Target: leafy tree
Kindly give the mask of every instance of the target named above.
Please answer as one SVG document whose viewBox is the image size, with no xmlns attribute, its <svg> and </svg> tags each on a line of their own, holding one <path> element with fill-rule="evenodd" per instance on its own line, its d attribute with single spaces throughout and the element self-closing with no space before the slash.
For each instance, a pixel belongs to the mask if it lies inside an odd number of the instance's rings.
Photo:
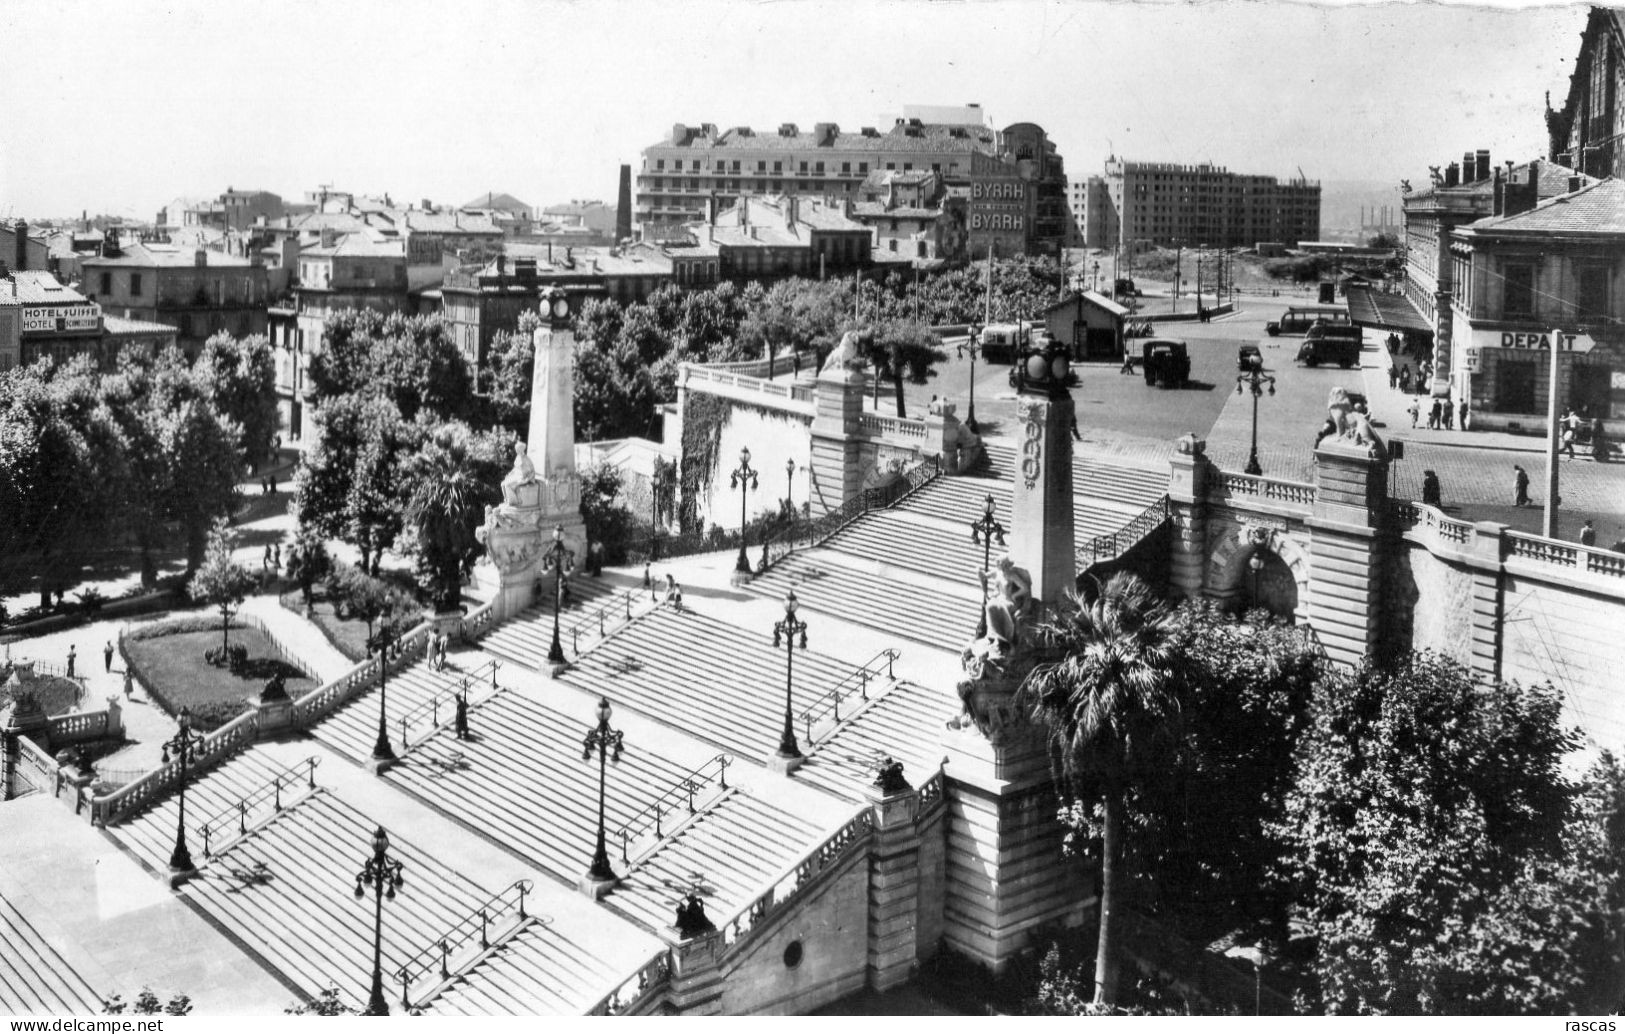
<svg viewBox="0 0 1625 1034">
<path fill-rule="evenodd" d="M 420 451 L 408 461 L 402 474 L 411 487 L 406 520 L 415 528 L 428 588 L 434 607 L 443 612 L 455 610 L 461 598 L 461 579 L 477 559 L 480 549 L 475 533 L 482 521 L 485 505 L 499 503 L 503 459 L 511 450 L 508 435 L 474 435 L 466 425 L 454 422 L 437 426 L 427 437 Z"/>
<path fill-rule="evenodd" d="M 606 349 L 591 341 L 578 341 L 575 354 L 574 415 L 577 435 L 581 440 L 592 441 L 646 434 L 649 427 L 657 398 L 654 382 L 648 367 L 642 364 L 636 349 L 618 341 Z"/>
<path fill-rule="evenodd" d="M 1041 625 L 1036 635 L 1045 656 L 1024 679 L 1020 698 L 1040 725 L 1047 729 L 1062 774 L 1076 792 L 1098 791 L 1104 803 L 1099 937 L 1096 956 L 1095 1003 L 1106 1008 L 1115 1003 L 1121 951 L 1117 938 L 1117 917 L 1125 881 L 1119 866 L 1125 829 L 1125 803 L 1129 790 L 1159 770 L 1176 742 L 1181 706 L 1175 672 L 1179 659 L 1171 613 L 1143 581 L 1130 573 L 1113 574 L 1092 602 L 1070 593 L 1060 616 Z"/>
<path fill-rule="evenodd" d="M 906 416 L 903 389 L 904 378 L 915 384 L 925 384 L 936 372 L 933 365 L 947 359 L 938 336 L 927 327 L 907 320 L 887 319 L 878 324 L 869 340 L 870 358 L 878 377 L 891 379 L 894 385 L 897 416 Z"/>
<path fill-rule="evenodd" d="M 376 573 L 384 551 L 394 545 L 404 526 L 403 516 L 410 492 L 401 473 L 408 458 L 415 453 L 427 430 L 426 425 L 404 421 L 391 400 L 377 396 L 351 395 L 338 397 L 320 409 L 315 418 L 315 440 L 296 475 L 294 509 L 299 525 L 325 538 L 346 540 L 362 552 L 362 567 Z"/>
<path fill-rule="evenodd" d="M 179 523 L 186 542 L 188 571 L 195 571 L 203 556 L 207 532 L 216 518 L 228 514 L 236 501 L 237 442 L 241 434 L 236 426 L 216 410 L 208 398 L 185 401 L 178 409 L 156 414 L 155 438 L 165 460 L 163 504 L 164 516 Z"/>
<path fill-rule="evenodd" d="M 1297 752 L 1297 772 L 1278 833 L 1291 849 L 1285 868 L 1316 941 L 1315 967 L 1320 1005 L 1332 1013 L 1567 1013 L 1587 1006 L 1587 994 L 1607 985 L 1619 993 L 1621 935 L 1617 773 L 1588 789 L 1565 778 L 1563 764 L 1579 737 L 1560 723 L 1561 695 L 1549 685 L 1527 688 L 1511 684 L 1477 687 L 1470 672 L 1446 658 L 1426 652 L 1322 682 L 1315 693 L 1311 721 Z"/>
<path fill-rule="evenodd" d="M 540 325 L 539 315 L 534 311 L 528 310 L 520 314 L 516 330 L 497 332 L 488 353 L 491 414 L 495 424 L 524 435 L 528 426 L 534 370 L 534 332 Z"/>
<path fill-rule="evenodd" d="M 275 384 L 275 357 L 268 341 L 262 334 L 237 339 L 223 332 L 215 335 L 206 342 L 193 367 L 202 388 L 212 396 L 219 411 L 241 429 L 240 455 L 247 460 L 268 454 L 278 423 Z"/>
<path fill-rule="evenodd" d="M 622 469 L 609 464 L 595 464 L 581 470 L 581 510 L 588 540 L 603 545 L 605 562 L 612 564 L 623 563 L 626 557 L 627 543 L 635 518 L 620 499 L 624 484 Z"/>
<path fill-rule="evenodd" d="M 122 1015 L 127 1009 L 135 1015 L 151 1015 L 162 1014 L 176 1016 L 189 1015 L 192 1011 L 191 999 L 183 993 L 176 993 L 165 1004 L 150 987 L 143 987 L 134 1003 L 124 1003 L 122 995 L 115 993 L 102 1000 L 102 1013 L 108 1015 Z"/>
<path fill-rule="evenodd" d="M 222 654 L 229 652 L 229 629 L 231 616 L 258 584 L 253 574 L 233 557 L 236 536 L 225 517 L 215 520 L 208 537 L 204 559 L 187 586 L 188 595 L 195 601 L 206 603 L 218 609 L 222 619 Z"/>
<path fill-rule="evenodd" d="M 322 537 L 304 528 L 300 528 L 295 542 L 289 550 L 288 575 L 300 586 L 307 611 L 313 606 L 313 589 L 316 583 L 329 575 L 333 568 L 333 562 Z"/>
<path fill-rule="evenodd" d="M 408 422 L 422 409 L 440 419 L 465 419 L 476 414 L 480 407 L 473 394 L 473 379 L 466 360 L 447 336 L 440 318 L 385 314 L 372 309 L 343 310 L 328 317 L 324 327 L 322 348 L 309 365 L 312 394 L 321 403 L 347 395 L 367 395 L 387 398 Z"/>
<path fill-rule="evenodd" d="M 1367 246 L 1374 249 L 1382 249 L 1391 250 L 1398 249 L 1401 245 L 1398 235 L 1392 233 L 1383 232 L 1372 235 L 1367 241 Z"/>
</svg>

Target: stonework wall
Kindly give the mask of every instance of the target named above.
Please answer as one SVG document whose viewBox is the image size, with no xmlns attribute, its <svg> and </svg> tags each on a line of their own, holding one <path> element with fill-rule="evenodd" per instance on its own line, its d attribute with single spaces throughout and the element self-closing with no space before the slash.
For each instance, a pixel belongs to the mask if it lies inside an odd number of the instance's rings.
<svg viewBox="0 0 1625 1034">
<path fill-rule="evenodd" d="M 747 517 L 752 519 L 764 513 L 777 512 L 786 492 L 786 459 L 795 459 L 797 469 L 791 480 L 793 502 L 798 508 L 806 504 L 809 483 L 806 469 L 809 457 L 808 421 L 793 414 L 766 411 L 746 406 L 733 406 L 722 428 L 718 446 L 716 470 L 696 511 L 709 524 L 735 531 L 740 523 L 740 491 L 730 487 L 730 474 L 740 466 L 740 449 L 748 447 L 751 453 L 750 464 L 758 473 L 759 488 L 751 491 L 746 502 Z"/>
<path fill-rule="evenodd" d="M 868 852 L 857 849 L 830 874 L 822 875 L 823 885 L 788 912 L 768 921 L 766 929 L 753 930 L 751 943 L 736 955 L 723 960 L 724 990 L 720 1004 L 722 1015 L 802 1014 L 862 989 L 866 980 L 869 903 Z M 793 967 L 786 965 L 785 952 L 794 941 L 801 945 L 801 960 Z"/>
<path fill-rule="evenodd" d="M 922 961 L 934 956 L 944 932 L 943 912 L 946 883 L 945 871 L 949 823 L 945 807 L 938 807 L 931 816 L 924 819 L 917 828 L 919 839 L 919 902 L 916 920 L 916 957 Z"/>
<path fill-rule="evenodd" d="M 1511 573 L 1505 574 L 1502 649 L 1502 677 L 1528 684 L 1550 680 L 1564 692 L 1565 720 L 1579 725 L 1598 746 L 1618 751 L 1625 747 L 1625 594 L 1606 595 Z"/>
<path fill-rule="evenodd" d="M 1465 565 L 1436 556 L 1424 548 L 1403 541 L 1386 562 L 1389 576 L 1384 579 L 1385 643 L 1393 649 L 1435 650 L 1465 665 L 1472 665 L 1472 626 L 1474 575 Z"/>
</svg>

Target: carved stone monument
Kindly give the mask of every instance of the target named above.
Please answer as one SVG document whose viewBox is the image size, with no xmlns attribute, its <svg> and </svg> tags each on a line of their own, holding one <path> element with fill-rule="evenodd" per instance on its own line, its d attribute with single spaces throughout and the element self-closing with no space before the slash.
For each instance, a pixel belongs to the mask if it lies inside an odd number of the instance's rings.
<svg viewBox="0 0 1625 1034">
<path fill-rule="evenodd" d="M 543 325 L 534 333 L 534 368 L 528 441 L 516 443 L 514 466 L 502 483 L 503 503 L 487 508 L 485 523 L 476 534 L 487 550 L 487 559 L 476 568 L 475 579 L 496 601 L 495 618 L 500 621 L 517 613 L 532 601 L 539 572 L 539 562 L 554 527 L 563 527 L 565 544 L 579 557 L 586 557 L 586 534 L 580 511 L 580 485 L 575 466 L 573 415 L 573 335 L 570 329 L 571 308 L 563 291 L 553 290 L 541 298 Z"/>
</svg>

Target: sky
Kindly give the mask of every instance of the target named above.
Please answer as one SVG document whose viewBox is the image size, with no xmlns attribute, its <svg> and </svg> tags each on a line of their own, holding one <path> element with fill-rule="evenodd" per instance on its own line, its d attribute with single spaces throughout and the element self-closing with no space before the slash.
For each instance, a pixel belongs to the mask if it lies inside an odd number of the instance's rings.
<svg viewBox="0 0 1625 1034">
<path fill-rule="evenodd" d="M 695 0 L 654 2 L 259 0 L 3 0 L 0 12 L 0 217 L 54 217 L 90 210 L 150 221 L 169 200 L 258 187 L 295 199 L 322 184 L 361 193 L 460 205 L 491 189 L 538 206 L 574 199 L 615 200 L 618 169 L 681 122 L 773 129 L 783 122 L 889 126 L 905 104 L 980 104 L 995 128 L 1029 120 L 1046 128 L 1074 179 L 1098 172 L 1109 154 L 1145 161 L 1214 162 L 1235 171 L 1336 181 L 1426 182 L 1428 167 L 1485 147 L 1496 161 L 1545 156 L 1544 93 L 1561 105 L 1587 13 L 1583 5 L 1508 9 L 1451 4 L 1321 5 L 1243 0 L 1195 4 L 1032 0 Z"/>
</svg>

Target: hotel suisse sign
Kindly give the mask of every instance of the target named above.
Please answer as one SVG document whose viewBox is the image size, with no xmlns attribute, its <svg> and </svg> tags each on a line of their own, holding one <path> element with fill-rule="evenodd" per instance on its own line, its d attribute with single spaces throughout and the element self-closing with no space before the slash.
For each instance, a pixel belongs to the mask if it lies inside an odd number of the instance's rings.
<svg viewBox="0 0 1625 1034">
<path fill-rule="evenodd" d="M 93 303 L 70 305 L 57 305 L 23 306 L 21 332 L 26 333 L 92 331 L 99 328 L 102 315 L 100 305 Z"/>
</svg>

